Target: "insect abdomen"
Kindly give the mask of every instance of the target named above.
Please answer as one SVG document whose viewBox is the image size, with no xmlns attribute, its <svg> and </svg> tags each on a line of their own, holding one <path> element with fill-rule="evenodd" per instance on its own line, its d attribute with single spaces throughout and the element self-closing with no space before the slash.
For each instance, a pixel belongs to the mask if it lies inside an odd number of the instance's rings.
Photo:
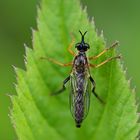
<svg viewBox="0 0 140 140">
<path fill-rule="evenodd" d="M 83 95 L 80 91 L 77 95 L 75 103 L 75 117 L 76 127 L 80 127 L 83 120 L 84 114 L 84 108 Z"/>
</svg>

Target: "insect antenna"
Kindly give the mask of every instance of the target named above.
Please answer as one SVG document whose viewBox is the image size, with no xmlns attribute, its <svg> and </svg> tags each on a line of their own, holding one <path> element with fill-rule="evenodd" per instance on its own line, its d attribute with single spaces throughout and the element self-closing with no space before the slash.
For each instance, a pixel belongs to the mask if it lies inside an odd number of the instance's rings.
<svg viewBox="0 0 140 140">
<path fill-rule="evenodd" d="M 79 29 L 79 31 L 82 37 L 82 42 L 84 42 L 84 37 L 87 32 L 87 30 L 83 35 L 82 33 Z"/>
</svg>

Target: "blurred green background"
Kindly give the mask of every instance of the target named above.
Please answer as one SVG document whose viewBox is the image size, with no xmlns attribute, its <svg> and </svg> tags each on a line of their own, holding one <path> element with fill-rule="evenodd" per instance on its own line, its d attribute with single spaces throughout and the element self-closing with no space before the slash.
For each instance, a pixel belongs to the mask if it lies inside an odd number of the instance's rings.
<svg viewBox="0 0 140 140">
<path fill-rule="evenodd" d="M 16 0 L 0 0 L 0 140 L 13 140 L 17 139 L 15 133 L 8 116 L 11 104 L 9 98 L 6 94 L 16 94 L 14 88 L 14 84 L 16 81 L 16 77 L 12 65 L 17 67 L 24 68 L 24 58 L 25 51 L 23 43 L 26 43 L 29 47 L 33 46 L 31 44 L 32 39 L 31 34 L 31 28 L 36 28 L 37 3 L 38 5 L 40 0 L 26 0 L 22 1 Z M 115 40 L 119 40 L 121 45 L 119 49 L 123 56 L 124 66 L 128 68 L 127 77 L 132 77 L 132 88 L 136 85 L 137 97 L 140 96 L 139 91 L 140 93 L 140 87 L 138 86 L 140 82 L 139 74 L 140 70 L 140 66 L 139 62 L 140 56 L 139 54 L 140 50 L 140 15 L 139 17 L 140 11 L 140 1 L 136 0 L 119 0 L 115 1 L 109 0 L 82 0 L 83 5 L 87 5 L 87 9 L 89 16 L 94 16 L 95 20 L 95 23 L 99 33 L 102 29 L 104 31 L 104 35 L 108 44 L 110 44 Z"/>
</svg>

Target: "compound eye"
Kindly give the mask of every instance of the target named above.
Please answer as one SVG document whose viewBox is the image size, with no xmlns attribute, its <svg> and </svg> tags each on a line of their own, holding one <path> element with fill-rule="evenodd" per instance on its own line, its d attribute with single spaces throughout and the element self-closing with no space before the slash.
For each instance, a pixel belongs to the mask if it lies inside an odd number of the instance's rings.
<svg viewBox="0 0 140 140">
<path fill-rule="evenodd" d="M 90 48 L 89 44 L 87 43 L 86 42 L 84 46 L 88 49 Z"/>
<path fill-rule="evenodd" d="M 83 47 L 82 46 L 80 43 L 77 43 L 75 46 L 75 48 L 79 49 Z"/>
</svg>

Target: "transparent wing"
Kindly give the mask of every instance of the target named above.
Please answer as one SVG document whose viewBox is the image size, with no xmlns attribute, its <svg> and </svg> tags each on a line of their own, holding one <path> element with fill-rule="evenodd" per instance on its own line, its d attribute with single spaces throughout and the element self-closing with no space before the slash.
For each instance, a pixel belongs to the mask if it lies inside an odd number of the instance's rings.
<svg viewBox="0 0 140 140">
<path fill-rule="evenodd" d="M 90 101 L 90 83 L 88 77 L 86 75 L 80 79 L 78 79 L 78 77 L 73 74 L 72 73 L 70 80 L 71 86 L 71 90 L 69 99 L 70 103 L 70 108 L 73 118 L 75 118 L 76 106 L 75 108 L 77 100 L 80 100 L 83 104 L 83 110 L 84 114 L 83 115 L 83 119 L 86 118 L 87 115 L 89 111 Z M 80 81 L 82 81 L 80 85 L 80 88 L 82 88 L 82 92 L 79 96 L 78 94 L 80 93 L 78 93 L 79 85 Z"/>
<path fill-rule="evenodd" d="M 84 97 L 84 108 L 85 106 L 84 111 L 84 120 L 87 116 L 89 111 L 90 103 L 90 89 L 91 91 L 90 87 L 90 83 L 88 79 L 87 83 L 88 81 L 87 86 L 85 90 Z"/>
</svg>

